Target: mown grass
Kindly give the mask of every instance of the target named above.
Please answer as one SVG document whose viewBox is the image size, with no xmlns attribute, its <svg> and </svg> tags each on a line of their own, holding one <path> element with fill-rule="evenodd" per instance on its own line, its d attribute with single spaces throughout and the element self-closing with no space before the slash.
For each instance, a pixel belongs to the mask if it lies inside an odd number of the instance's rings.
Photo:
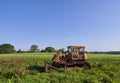
<svg viewBox="0 0 120 83">
<path fill-rule="evenodd" d="M 120 81 L 120 70 L 119 72 L 120 66 L 120 55 L 99 54 L 88 54 L 88 61 L 91 65 L 92 68 L 89 70 L 82 70 L 78 69 L 70 70 L 61 69 L 60 73 L 59 71 L 51 70 L 51 71 L 47 73 L 43 72 L 44 66 L 44 61 L 51 61 L 52 57 L 53 57 L 54 53 L 22 53 L 20 54 L 1 54 L 0 57 L 0 83 L 119 83 Z"/>
</svg>

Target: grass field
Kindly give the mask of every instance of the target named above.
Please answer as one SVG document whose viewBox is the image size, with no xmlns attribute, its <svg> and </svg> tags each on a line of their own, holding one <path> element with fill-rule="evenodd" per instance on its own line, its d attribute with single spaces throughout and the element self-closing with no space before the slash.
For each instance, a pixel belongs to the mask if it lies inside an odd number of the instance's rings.
<svg viewBox="0 0 120 83">
<path fill-rule="evenodd" d="M 53 70 L 47 73 L 43 72 L 44 62 L 45 61 L 51 61 L 52 58 L 54 53 L 22 53 L 20 54 L 1 54 L 0 57 L 0 83 L 119 83 L 120 81 L 120 55 L 101 54 L 88 54 L 88 61 L 91 65 L 93 67 L 89 70 L 79 70 L 81 69 L 68 70 L 62 69 L 62 71 L 61 72 Z"/>
</svg>

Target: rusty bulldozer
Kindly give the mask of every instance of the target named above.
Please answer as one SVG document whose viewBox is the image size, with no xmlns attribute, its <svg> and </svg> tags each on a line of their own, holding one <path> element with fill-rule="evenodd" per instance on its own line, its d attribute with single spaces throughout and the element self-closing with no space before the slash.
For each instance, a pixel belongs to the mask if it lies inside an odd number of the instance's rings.
<svg viewBox="0 0 120 83">
<path fill-rule="evenodd" d="M 75 68 L 86 69 L 90 69 L 91 68 L 90 64 L 85 60 L 87 60 L 87 56 L 85 52 L 85 46 L 68 46 L 68 53 L 66 54 L 67 53 L 63 54 L 58 52 L 59 53 L 55 54 L 52 60 L 52 64 L 51 64 L 47 62 L 45 62 L 45 72 L 47 72 L 51 69 L 58 70 L 59 72 L 60 68 L 71 69 Z"/>
</svg>

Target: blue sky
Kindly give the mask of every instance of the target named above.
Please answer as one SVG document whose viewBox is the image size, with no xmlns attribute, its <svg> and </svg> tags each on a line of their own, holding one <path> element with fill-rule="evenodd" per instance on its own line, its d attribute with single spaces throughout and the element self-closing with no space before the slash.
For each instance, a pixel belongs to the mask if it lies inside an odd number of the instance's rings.
<svg viewBox="0 0 120 83">
<path fill-rule="evenodd" d="M 69 45 L 85 45 L 88 51 L 103 51 L 116 50 L 120 50 L 120 0 L 0 0 L 0 44 L 6 43 L 10 43 L 14 45 L 16 49 L 28 50 L 32 44 L 34 44 L 38 45 L 40 49 L 43 49 L 48 46 L 52 46 L 56 48 L 56 49 L 61 48 L 65 48 Z"/>
</svg>

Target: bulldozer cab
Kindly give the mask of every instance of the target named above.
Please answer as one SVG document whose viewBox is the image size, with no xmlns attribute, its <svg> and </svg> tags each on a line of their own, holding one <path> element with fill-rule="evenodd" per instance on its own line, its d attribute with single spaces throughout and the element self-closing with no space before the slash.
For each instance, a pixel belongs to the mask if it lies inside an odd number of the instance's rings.
<svg viewBox="0 0 120 83">
<path fill-rule="evenodd" d="M 68 55 L 71 59 L 72 60 L 85 60 L 85 46 L 68 46 Z"/>
</svg>

